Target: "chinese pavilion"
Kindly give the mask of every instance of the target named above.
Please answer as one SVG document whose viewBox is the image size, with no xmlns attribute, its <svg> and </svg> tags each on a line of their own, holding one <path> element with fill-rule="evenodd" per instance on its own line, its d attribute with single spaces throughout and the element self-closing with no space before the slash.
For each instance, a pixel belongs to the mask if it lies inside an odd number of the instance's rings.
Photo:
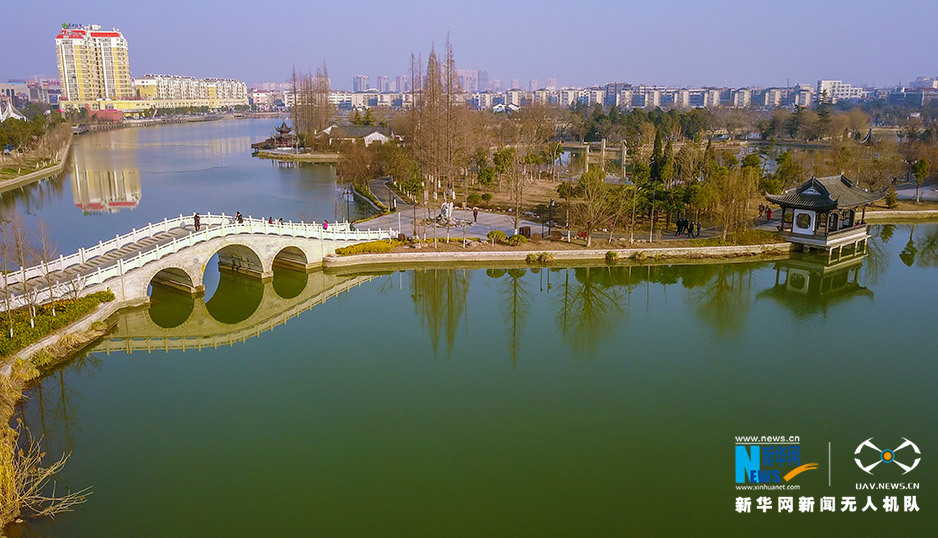
<svg viewBox="0 0 938 538">
<path fill-rule="evenodd" d="M 778 228 L 781 235 L 790 242 L 801 245 L 806 252 L 812 249 L 826 252 L 829 257 L 841 257 L 845 246 L 854 253 L 864 250 L 869 236 L 865 219 L 866 206 L 884 197 L 884 193 L 872 193 L 859 187 L 843 175 L 818 178 L 813 177 L 796 187 L 777 195 L 766 195 L 767 200 L 781 207 L 781 223 Z"/>
</svg>

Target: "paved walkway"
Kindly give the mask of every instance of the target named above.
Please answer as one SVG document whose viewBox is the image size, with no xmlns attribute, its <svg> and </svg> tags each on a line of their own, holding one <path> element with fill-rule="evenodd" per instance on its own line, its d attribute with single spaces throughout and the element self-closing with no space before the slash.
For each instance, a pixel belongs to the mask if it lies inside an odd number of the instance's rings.
<svg viewBox="0 0 938 538">
<path fill-rule="evenodd" d="M 926 183 L 919 187 L 920 201 L 938 202 L 938 186 L 934 183 Z M 902 200 L 915 200 L 916 184 L 912 182 L 897 185 L 896 190 L 897 199 Z"/>
</svg>

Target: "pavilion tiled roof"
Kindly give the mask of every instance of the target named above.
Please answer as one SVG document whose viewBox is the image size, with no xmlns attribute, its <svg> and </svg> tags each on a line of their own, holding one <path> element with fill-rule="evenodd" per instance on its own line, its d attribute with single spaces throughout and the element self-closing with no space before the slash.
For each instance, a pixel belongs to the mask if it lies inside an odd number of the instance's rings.
<svg viewBox="0 0 938 538">
<path fill-rule="evenodd" d="M 823 211 L 856 207 L 874 202 L 884 197 L 884 192 L 872 193 L 856 185 L 843 175 L 818 178 L 813 177 L 795 188 L 778 195 L 766 195 L 766 199 L 781 206 L 818 211 Z"/>
</svg>

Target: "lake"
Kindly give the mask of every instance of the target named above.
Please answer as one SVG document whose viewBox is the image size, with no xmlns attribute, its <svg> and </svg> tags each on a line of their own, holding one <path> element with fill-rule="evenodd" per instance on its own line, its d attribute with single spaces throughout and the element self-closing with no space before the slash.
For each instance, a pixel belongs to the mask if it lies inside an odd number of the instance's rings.
<svg viewBox="0 0 938 538">
<path fill-rule="evenodd" d="M 76 512 L 12 528 L 23 536 L 527 536 L 842 535 L 925 535 L 934 531 L 938 442 L 932 411 L 937 380 L 934 328 L 938 286 L 938 224 L 874 225 L 868 253 L 831 264 L 807 256 L 772 262 L 577 267 L 431 268 L 380 273 L 278 271 L 266 284 L 222 273 L 210 295 L 200 299 L 154 292 L 151 306 L 118 314 L 112 334 L 32 388 L 18 413 L 53 455 L 72 453 L 58 486 L 94 492 Z M 223 142 L 170 147 L 182 157 L 161 160 L 158 147 L 134 142 L 143 193 L 135 209 L 87 216 L 72 204 L 68 183 L 42 203 L 16 202 L 54 223 L 62 244 L 70 244 L 77 223 L 89 223 L 88 235 L 112 235 L 169 210 L 177 200 L 183 213 L 205 207 L 287 216 L 306 207 L 332 216 L 332 180 L 302 169 L 281 169 L 242 155 L 270 125 L 236 121 L 92 135 L 101 139 L 160 140 L 160 129 L 183 131 L 166 139 L 191 139 L 186 130 L 244 129 L 243 152 Z M 819 465 L 788 480 L 769 480 L 787 490 L 746 490 L 751 481 L 736 482 L 741 449 L 750 456 L 754 445 L 762 447 L 762 469 L 789 471 L 798 463 Z M 864 483 L 902 484 L 912 490 L 857 490 Z M 836 513 L 820 512 L 822 496 L 836 498 Z M 799 497 L 815 499 L 814 513 L 799 513 Z M 793 497 L 794 513 L 778 512 L 779 497 Z M 78 141 L 92 152 L 105 152 L 91 136 Z M 751 499 L 751 513 L 736 512 L 737 498 Z M 840 511 L 845 497 L 855 497 L 856 513 Z M 883 501 L 896 495 L 898 513 L 886 513 Z M 894 450 L 894 461 L 868 467 L 883 457 L 882 450 Z M 756 508 L 761 495 L 774 503 L 766 514 Z M 905 511 L 904 497 L 914 495 L 919 511 Z M 869 495 L 878 510 L 862 512 Z M 213 157 L 186 158 L 188 150 Z"/>
</svg>

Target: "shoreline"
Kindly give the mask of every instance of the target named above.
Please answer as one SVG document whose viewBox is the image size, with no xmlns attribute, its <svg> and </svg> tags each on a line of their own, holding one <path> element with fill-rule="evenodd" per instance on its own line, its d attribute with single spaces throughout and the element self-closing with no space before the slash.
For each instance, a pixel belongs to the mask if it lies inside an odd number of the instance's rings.
<svg viewBox="0 0 938 538">
<path fill-rule="evenodd" d="M 323 259 L 322 269 L 335 269 L 361 266 L 372 267 L 385 267 L 391 265 L 421 266 L 426 265 L 445 265 L 449 267 L 477 266 L 495 263 L 515 263 L 519 262 L 533 266 L 556 264 L 561 265 L 565 262 L 606 262 L 607 252 L 617 253 L 615 264 L 632 263 L 684 260 L 689 261 L 718 260 L 722 261 L 745 257 L 783 257 L 791 253 L 794 248 L 793 243 L 780 243 L 734 246 L 656 247 L 644 248 L 618 248 L 579 250 L 540 250 L 441 252 L 420 252 L 361 254 L 342 256 L 330 255 Z M 553 260 L 547 264 L 528 263 L 528 256 L 548 254 Z"/>
<path fill-rule="evenodd" d="M 288 161 L 332 164 L 342 161 L 342 155 L 335 153 L 289 153 L 266 150 L 258 150 L 253 156 L 260 158 L 281 161 Z"/>
<path fill-rule="evenodd" d="M 56 156 L 57 162 L 51 166 L 25 174 L 0 182 L 0 193 L 4 193 L 14 189 L 40 181 L 47 178 L 59 175 L 64 169 L 72 144 L 75 134 L 70 134 L 65 146 L 59 149 Z"/>
</svg>

